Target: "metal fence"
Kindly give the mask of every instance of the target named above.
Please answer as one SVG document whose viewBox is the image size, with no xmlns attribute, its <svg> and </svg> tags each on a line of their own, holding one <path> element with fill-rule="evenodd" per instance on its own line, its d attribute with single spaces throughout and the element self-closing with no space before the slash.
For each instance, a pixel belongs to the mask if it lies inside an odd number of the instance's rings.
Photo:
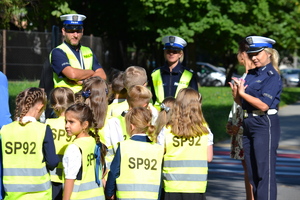
<svg viewBox="0 0 300 200">
<path fill-rule="evenodd" d="M 40 79 L 41 74 L 42 70 L 44 64 L 48 63 L 49 54 L 52 48 L 53 48 L 52 33 L 37 32 L 27 31 L 22 31 L 0 30 L 0 70 L 5 73 L 9 80 L 36 80 Z M 96 37 L 92 36 L 83 36 L 81 43 L 82 45 L 89 46 L 97 57 L 100 63 L 103 64 L 104 60 L 104 54 L 103 43 L 101 37 Z M 62 33 L 58 33 L 58 38 L 62 38 L 61 34 Z M 58 42 L 62 42 L 62 39 Z"/>
</svg>

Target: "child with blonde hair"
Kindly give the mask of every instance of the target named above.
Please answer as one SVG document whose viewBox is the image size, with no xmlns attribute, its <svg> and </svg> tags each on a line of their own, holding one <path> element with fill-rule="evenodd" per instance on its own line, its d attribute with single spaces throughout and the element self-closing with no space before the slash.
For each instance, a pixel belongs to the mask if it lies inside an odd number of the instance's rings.
<svg viewBox="0 0 300 200">
<path fill-rule="evenodd" d="M 3 181 L 5 193 L 4 199 L 43 199 L 48 200 L 52 199 L 51 190 L 51 182 L 48 170 L 52 170 L 57 166 L 59 159 L 57 155 L 56 155 L 52 132 L 49 126 L 38 121 L 46 106 L 47 100 L 44 90 L 33 87 L 20 92 L 16 98 L 15 121 L 2 127 L 0 134 L 2 138 L 3 174 Z"/>
<path fill-rule="evenodd" d="M 120 142 L 118 149 L 112 163 L 107 182 L 105 192 L 107 199 L 114 199 L 115 194 L 117 199 L 158 199 L 159 195 L 161 179 L 161 167 L 163 155 L 163 146 L 151 142 L 147 135 L 154 132 L 154 127 L 151 123 L 152 116 L 151 111 L 144 107 L 135 107 L 128 111 L 125 117 L 126 121 L 126 127 L 131 138 L 128 140 Z"/>
<path fill-rule="evenodd" d="M 164 130 L 165 146 L 165 152 L 163 166 L 164 198 L 165 200 L 178 199 L 186 200 L 191 199 L 206 199 L 205 194 L 207 182 L 208 163 L 212 160 L 213 155 L 212 140 L 212 135 L 209 130 L 202 112 L 201 103 L 202 97 L 196 90 L 189 88 L 184 88 L 179 91 L 169 123 Z"/>
<path fill-rule="evenodd" d="M 147 86 L 147 74 L 145 69 L 141 67 L 137 66 L 130 66 L 124 71 L 123 78 L 123 85 L 127 92 L 128 94 L 129 89 L 134 86 L 137 85 Z M 123 101 L 117 105 L 115 105 L 110 109 L 111 116 L 117 117 L 121 115 L 123 111 L 128 110 L 128 106 L 127 101 Z"/>
<path fill-rule="evenodd" d="M 72 105 L 75 101 L 75 97 L 74 93 L 70 88 L 64 87 L 57 87 L 52 90 L 50 94 L 50 106 L 53 110 L 57 118 L 48 118 L 45 123 L 49 125 L 52 129 L 54 142 L 56 149 L 56 153 L 59 157 L 60 161 L 58 165 L 54 170 L 50 171 L 52 186 L 52 200 L 61 200 L 62 198 L 63 187 L 62 184 L 64 183 L 63 170 L 62 160 L 65 150 L 68 145 L 72 143 L 75 138 L 75 136 L 70 137 L 66 132 L 65 127 L 65 113 L 66 109 Z"/>
</svg>

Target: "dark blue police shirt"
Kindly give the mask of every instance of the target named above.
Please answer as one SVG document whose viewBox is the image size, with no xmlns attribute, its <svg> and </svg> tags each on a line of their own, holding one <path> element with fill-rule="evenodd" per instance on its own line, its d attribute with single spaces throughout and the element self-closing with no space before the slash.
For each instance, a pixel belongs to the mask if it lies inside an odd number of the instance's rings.
<svg viewBox="0 0 300 200">
<path fill-rule="evenodd" d="M 63 50 L 58 48 L 54 48 L 52 51 L 51 61 L 51 65 L 54 71 L 60 78 L 65 77 L 62 73 L 63 69 L 68 66 L 71 66 L 69 62 L 69 60 L 66 54 Z M 75 47 L 71 45 L 64 41 L 64 42 L 72 51 L 78 60 L 80 61 L 80 58 L 79 49 L 81 46 L 81 44 Z M 95 55 L 93 53 L 93 71 L 95 71 L 100 68 L 102 68 L 102 67 L 99 63 Z"/>
<path fill-rule="evenodd" d="M 175 97 L 176 90 L 181 77 L 185 69 L 193 73 L 192 79 L 191 80 L 188 86 L 198 91 L 198 86 L 196 76 L 190 68 L 184 67 L 179 61 L 178 63 L 172 70 L 172 72 L 171 73 L 169 67 L 167 63 L 167 61 L 164 66 L 159 68 L 157 68 L 161 70 L 161 74 L 163 83 L 164 93 L 165 97 L 171 96 Z"/>
<path fill-rule="evenodd" d="M 249 85 L 248 86 L 245 91 L 248 94 L 254 97 L 258 98 L 263 102 L 268 105 L 270 109 L 278 109 L 278 105 L 280 101 L 280 96 L 282 89 L 282 85 L 281 78 L 277 71 L 276 71 L 271 63 L 269 63 L 269 64 L 263 67 L 259 67 L 254 69 L 249 70 L 246 78 L 245 79 L 245 85 Z M 248 111 L 249 113 L 253 110 L 257 110 L 258 109 L 254 107 L 244 100 L 242 100 L 242 105 L 243 109 Z"/>
</svg>

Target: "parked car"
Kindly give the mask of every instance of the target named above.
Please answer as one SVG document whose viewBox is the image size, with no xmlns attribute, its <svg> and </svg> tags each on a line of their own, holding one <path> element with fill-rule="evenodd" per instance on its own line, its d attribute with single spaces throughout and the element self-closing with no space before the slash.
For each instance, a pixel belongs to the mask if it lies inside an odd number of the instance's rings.
<svg viewBox="0 0 300 200">
<path fill-rule="evenodd" d="M 203 86 L 224 86 L 225 84 L 226 79 L 226 75 L 224 71 L 219 69 L 219 68 L 209 63 L 203 62 L 196 62 L 196 73 L 198 77 L 200 85 Z"/>
<path fill-rule="evenodd" d="M 280 72 L 281 72 L 281 76 L 282 82 L 284 87 L 300 86 L 299 78 L 300 74 L 300 69 L 292 68 L 284 68 L 286 69 L 281 69 Z"/>
</svg>

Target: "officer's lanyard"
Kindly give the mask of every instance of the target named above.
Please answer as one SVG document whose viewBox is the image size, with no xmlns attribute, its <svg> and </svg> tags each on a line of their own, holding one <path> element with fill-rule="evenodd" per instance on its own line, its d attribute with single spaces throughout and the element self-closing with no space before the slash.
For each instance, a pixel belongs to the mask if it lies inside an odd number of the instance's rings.
<svg viewBox="0 0 300 200">
<path fill-rule="evenodd" d="M 85 68 L 82 55 L 81 50 L 79 49 L 80 63 L 81 69 L 85 69 Z"/>
</svg>

